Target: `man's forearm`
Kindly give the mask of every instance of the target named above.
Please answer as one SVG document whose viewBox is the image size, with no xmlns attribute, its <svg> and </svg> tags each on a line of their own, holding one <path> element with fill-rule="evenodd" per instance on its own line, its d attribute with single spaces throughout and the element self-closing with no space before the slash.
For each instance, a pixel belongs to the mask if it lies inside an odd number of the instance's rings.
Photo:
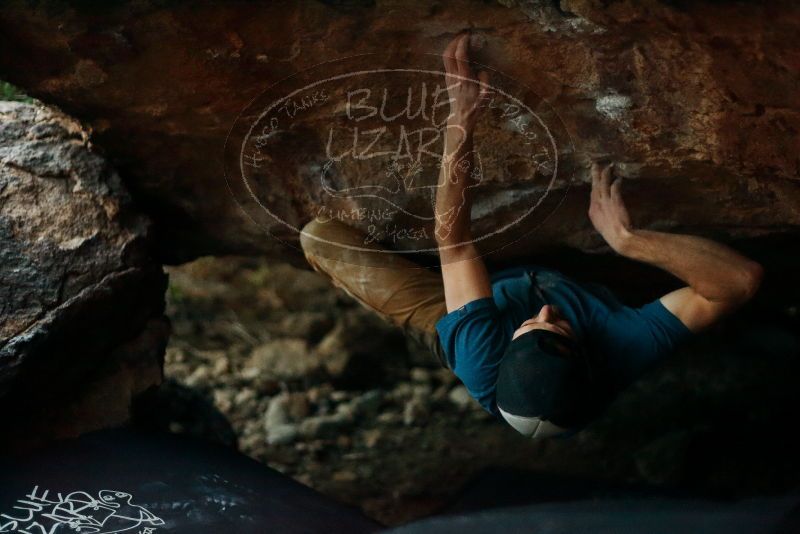
<svg viewBox="0 0 800 534">
<path fill-rule="evenodd" d="M 630 230 L 620 240 L 616 250 L 624 256 L 660 267 L 684 281 L 700 295 L 712 302 L 743 302 L 750 298 L 757 290 L 762 276 L 762 269 L 759 264 L 743 256 L 726 246 L 707 239 L 694 236 L 643 230 Z"/>
<path fill-rule="evenodd" d="M 446 130 L 443 156 L 435 202 L 436 238 L 439 247 L 444 250 L 469 241 L 471 237 L 470 220 L 472 199 L 468 188 L 472 179 L 473 161 L 473 145 L 472 132 L 456 126 L 451 126 Z"/>
</svg>

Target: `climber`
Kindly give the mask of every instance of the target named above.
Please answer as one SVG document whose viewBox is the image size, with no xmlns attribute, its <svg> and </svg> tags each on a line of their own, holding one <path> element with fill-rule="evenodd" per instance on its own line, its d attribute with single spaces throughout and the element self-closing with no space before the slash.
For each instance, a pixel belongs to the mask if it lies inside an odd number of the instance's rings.
<svg viewBox="0 0 800 534">
<path fill-rule="evenodd" d="M 592 164 L 590 171 L 592 183 L 589 217 L 593 226 L 617 254 L 665 269 L 688 285 L 636 309 L 622 304 L 607 289 L 595 284 L 580 284 L 553 270 L 531 265 L 514 267 L 490 275 L 471 236 L 469 187 L 472 167 L 472 132 L 487 92 L 488 73 L 481 71 L 476 79 L 468 62 L 468 33 L 456 37 L 443 53 L 451 110 L 447 125 L 435 213 L 435 231 L 441 263 L 441 277 L 397 254 L 368 250 L 361 232 L 338 221 L 312 221 L 303 230 L 300 243 L 310 264 L 363 304 L 403 328 L 412 337 L 427 345 L 443 365 L 451 369 L 482 407 L 526 436 L 539 437 L 567 434 L 585 426 L 603 410 L 616 394 L 694 333 L 703 330 L 750 299 L 758 289 L 762 275 L 762 266 L 725 246 L 703 238 L 638 229 L 632 225 L 621 195 L 622 180 L 614 175 L 613 165 Z"/>
</svg>

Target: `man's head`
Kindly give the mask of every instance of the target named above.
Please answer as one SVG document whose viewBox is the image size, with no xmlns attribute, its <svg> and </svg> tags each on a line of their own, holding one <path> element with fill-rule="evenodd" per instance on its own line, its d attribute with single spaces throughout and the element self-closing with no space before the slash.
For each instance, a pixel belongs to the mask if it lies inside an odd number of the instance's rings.
<svg viewBox="0 0 800 534">
<path fill-rule="evenodd" d="M 496 387 L 498 409 L 506 421 L 519 432 L 530 437 L 546 437 L 560 434 L 583 425 L 601 410 L 604 403 L 598 402 L 603 398 L 594 367 L 587 353 L 578 341 L 570 324 L 554 306 L 544 305 L 537 315 L 523 322 L 513 335 L 512 340 L 501 361 Z"/>
</svg>

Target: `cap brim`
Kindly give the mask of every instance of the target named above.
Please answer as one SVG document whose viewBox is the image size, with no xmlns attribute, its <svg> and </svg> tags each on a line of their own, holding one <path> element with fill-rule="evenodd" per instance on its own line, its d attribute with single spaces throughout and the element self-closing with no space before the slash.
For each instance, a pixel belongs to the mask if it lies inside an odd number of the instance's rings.
<svg viewBox="0 0 800 534">
<path fill-rule="evenodd" d="M 505 420 L 518 432 L 528 437 L 536 439 L 541 438 L 553 437 L 567 432 L 568 430 L 538 417 L 517 416 L 504 411 L 498 407 L 500 413 Z"/>
</svg>

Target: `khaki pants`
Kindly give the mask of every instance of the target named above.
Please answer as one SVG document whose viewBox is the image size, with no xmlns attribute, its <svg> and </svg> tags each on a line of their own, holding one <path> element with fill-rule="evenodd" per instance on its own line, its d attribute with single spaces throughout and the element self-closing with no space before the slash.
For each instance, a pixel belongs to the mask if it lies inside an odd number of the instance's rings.
<svg viewBox="0 0 800 534">
<path fill-rule="evenodd" d="M 337 220 L 322 222 L 313 220 L 303 228 L 300 240 L 307 261 L 318 272 L 329 278 L 335 286 L 339 287 L 363 305 L 404 330 L 406 334 L 430 349 L 442 365 L 447 366 L 435 327 L 437 320 L 446 314 L 443 284 L 440 275 L 416 264 L 399 254 L 382 252 L 376 244 L 364 245 L 366 234 Z M 357 251 L 353 248 L 370 249 Z"/>
</svg>

